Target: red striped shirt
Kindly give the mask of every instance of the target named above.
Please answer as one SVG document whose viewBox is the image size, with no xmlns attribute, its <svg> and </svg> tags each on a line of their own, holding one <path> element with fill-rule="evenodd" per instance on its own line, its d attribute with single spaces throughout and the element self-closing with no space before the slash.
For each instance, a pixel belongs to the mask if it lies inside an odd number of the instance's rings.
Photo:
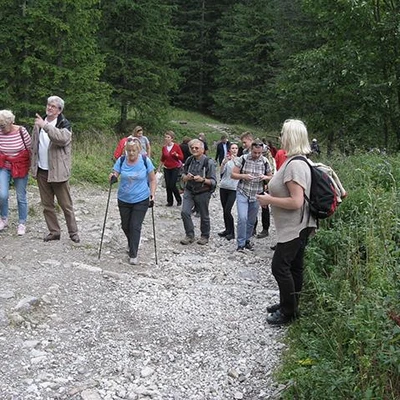
<svg viewBox="0 0 400 400">
<path fill-rule="evenodd" d="M 16 129 L 6 134 L 0 132 L 0 152 L 9 156 L 17 156 L 19 153 L 27 148 L 29 150 L 31 146 L 31 138 L 27 130 L 23 127 L 16 126 Z M 21 132 L 24 138 L 23 142 L 20 132 L 21 127 Z"/>
</svg>

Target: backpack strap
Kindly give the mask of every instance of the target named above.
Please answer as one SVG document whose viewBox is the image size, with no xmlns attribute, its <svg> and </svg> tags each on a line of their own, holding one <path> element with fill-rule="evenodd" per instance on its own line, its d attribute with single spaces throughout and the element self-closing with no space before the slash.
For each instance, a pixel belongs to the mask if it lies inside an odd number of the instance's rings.
<svg viewBox="0 0 400 400">
<path fill-rule="evenodd" d="M 265 159 L 264 166 L 264 175 L 267 175 L 268 165 L 272 171 L 272 167 L 269 162 L 267 157 L 262 156 L 263 158 L 263 162 Z M 242 159 L 240 173 L 241 175 L 245 164 L 247 160 L 248 154 L 246 154 L 242 156 Z M 246 158 L 244 157 L 247 156 Z"/>
<path fill-rule="evenodd" d="M 301 156 L 295 156 L 288 161 L 285 167 L 285 169 L 286 169 L 290 162 L 294 160 L 301 160 L 305 162 L 309 167 L 310 169 L 311 177 L 312 179 L 312 167 L 305 157 Z M 304 190 L 303 212 L 302 210 L 302 213 L 301 222 L 303 221 L 305 208 L 304 206 L 306 200 L 309 204 L 310 201 Z M 308 220 L 309 222 L 311 214 L 311 213 L 309 211 Z"/>
<path fill-rule="evenodd" d="M 141 154 L 144 164 L 146 168 L 146 172 L 148 169 L 147 156 L 143 154 Z M 120 157 L 120 169 L 122 169 L 122 165 L 126 157 L 125 155 L 124 155 Z"/>
<path fill-rule="evenodd" d="M 29 151 L 29 150 L 26 144 L 22 130 L 22 128 L 20 125 L 19 131 L 20 135 L 26 150 Z"/>
</svg>

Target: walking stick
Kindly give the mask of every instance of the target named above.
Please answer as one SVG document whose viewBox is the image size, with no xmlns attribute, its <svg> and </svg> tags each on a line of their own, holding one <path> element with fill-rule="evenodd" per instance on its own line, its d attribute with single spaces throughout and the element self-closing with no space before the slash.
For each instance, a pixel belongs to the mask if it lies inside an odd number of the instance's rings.
<svg viewBox="0 0 400 400">
<path fill-rule="evenodd" d="M 109 188 L 108 197 L 105 214 L 103 226 L 101 238 L 99 250 L 98 257 L 99 260 L 101 256 L 102 245 L 106 223 L 107 216 L 109 205 L 111 192 L 112 184 L 116 182 L 112 178 L 110 184 Z"/>
<path fill-rule="evenodd" d="M 152 212 L 152 216 L 153 234 L 154 242 L 155 256 L 155 260 L 157 266 L 158 264 L 157 252 L 156 237 L 155 225 L 154 210 L 154 202 L 153 205 L 151 207 Z"/>
</svg>

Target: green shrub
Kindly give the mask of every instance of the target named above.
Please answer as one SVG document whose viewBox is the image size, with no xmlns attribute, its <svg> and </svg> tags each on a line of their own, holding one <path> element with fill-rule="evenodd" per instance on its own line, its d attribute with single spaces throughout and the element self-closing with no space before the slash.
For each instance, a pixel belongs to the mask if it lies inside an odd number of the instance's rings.
<svg viewBox="0 0 400 400">
<path fill-rule="evenodd" d="M 399 242 L 400 212 L 398 183 L 400 178 L 400 157 L 383 157 L 372 154 L 354 157 L 333 159 L 328 163 L 334 166 L 349 194 L 333 218 L 322 222 L 320 229 L 307 248 L 306 262 L 305 285 L 301 301 L 302 318 L 290 328 L 288 340 L 290 345 L 279 378 L 292 383 L 283 396 L 288 399 L 400 399 L 400 246 Z"/>
</svg>

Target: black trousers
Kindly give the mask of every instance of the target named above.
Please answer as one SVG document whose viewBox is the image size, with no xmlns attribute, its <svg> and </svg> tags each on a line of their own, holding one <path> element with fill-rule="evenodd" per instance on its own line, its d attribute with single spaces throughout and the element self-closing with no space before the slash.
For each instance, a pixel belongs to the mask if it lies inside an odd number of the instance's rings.
<svg viewBox="0 0 400 400">
<path fill-rule="evenodd" d="M 301 231 L 299 237 L 288 242 L 282 243 L 277 243 L 276 249 L 273 256 L 272 263 L 272 273 L 278 284 L 280 295 L 280 304 L 281 312 L 287 316 L 292 316 L 296 314 L 298 307 L 299 298 L 303 283 L 304 254 L 308 239 L 311 232 L 312 228 L 306 228 Z"/>
<path fill-rule="evenodd" d="M 261 207 L 261 213 L 262 229 L 268 232 L 270 227 L 270 213 L 269 206 L 265 207 Z M 258 225 L 258 219 L 257 219 L 254 226 L 254 233 L 256 233 L 257 223 Z"/>
<path fill-rule="evenodd" d="M 173 195 L 178 203 L 181 203 L 182 199 L 178 189 L 176 185 L 177 185 L 177 181 L 179 173 L 179 168 L 174 168 L 170 169 L 164 168 L 164 176 L 166 185 L 167 199 L 167 203 L 171 205 L 173 204 Z"/>
<path fill-rule="evenodd" d="M 220 188 L 220 199 L 223 210 L 223 216 L 224 220 L 225 230 L 228 234 L 234 235 L 234 219 L 232 215 L 232 209 L 234 204 L 236 200 L 236 191 L 222 188 Z"/>
<path fill-rule="evenodd" d="M 118 200 L 118 205 L 120 213 L 122 229 L 127 237 L 129 249 L 129 257 L 136 258 L 137 256 L 141 233 L 142 226 L 149 204 L 149 198 L 137 203 L 126 203 Z"/>
</svg>

